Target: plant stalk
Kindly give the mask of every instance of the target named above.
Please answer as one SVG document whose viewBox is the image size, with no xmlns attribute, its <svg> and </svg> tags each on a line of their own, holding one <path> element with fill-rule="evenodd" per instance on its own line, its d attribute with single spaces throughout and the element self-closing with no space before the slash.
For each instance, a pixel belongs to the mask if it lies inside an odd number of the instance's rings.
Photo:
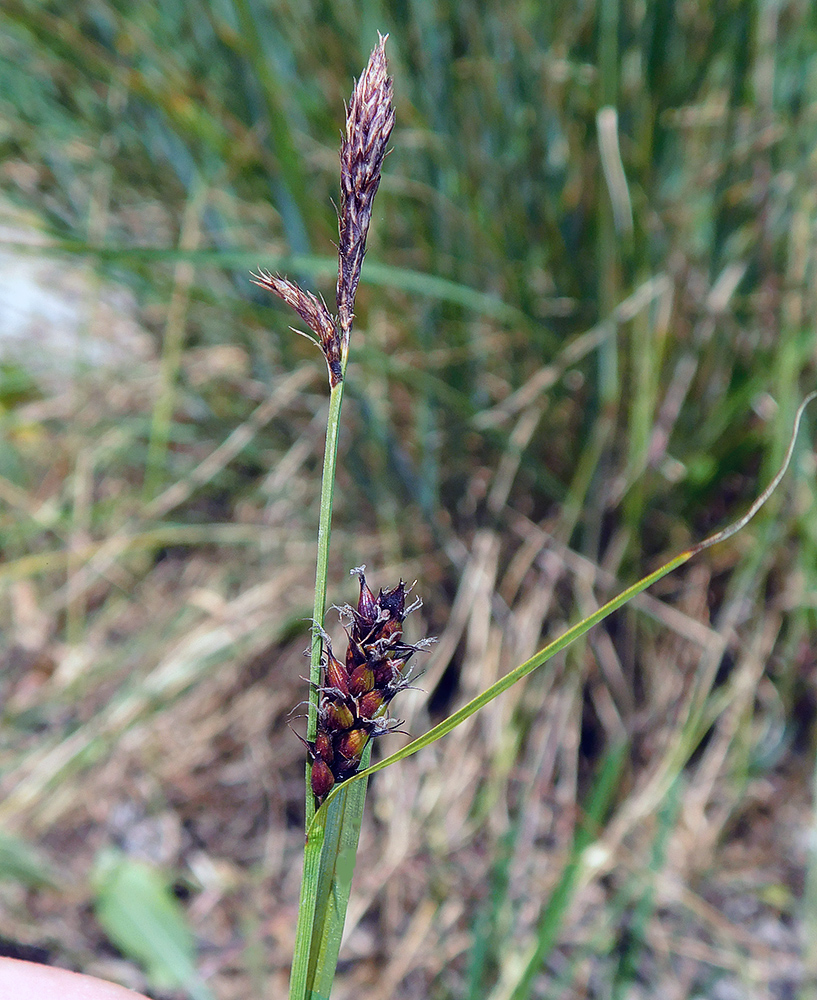
<svg viewBox="0 0 817 1000">
<path fill-rule="evenodd" d="M 321 488 L 313 617 L 313 631 L 311 648 L 309 697 L 307 721 L 307 741 L 314 741 L 317 729 L 317 715 L 321 667 L 322 637 L 318 626 L 322 626 L 325 612 L 329 553 L 341 410 L 345 380 L 346 357 L 342 361 L 344 377 L 331 390 L 330 394 Z M 311 763 L 308 759 L 306 766 L 306 790 L 305 829 L 309 828 L 315 812 L 315 800 L 310 783 Z"/>
</svg>

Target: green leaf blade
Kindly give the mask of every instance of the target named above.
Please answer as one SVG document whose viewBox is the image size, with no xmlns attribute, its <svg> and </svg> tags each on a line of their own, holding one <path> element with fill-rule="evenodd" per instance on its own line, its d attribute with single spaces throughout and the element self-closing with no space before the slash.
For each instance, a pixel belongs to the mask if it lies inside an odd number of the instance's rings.
<svg viewBox="0 0 817 1000">
<path fill-rule="evenodd" d="M 363 782 L 341 784 L 338 796 L 317 812 L 310 829 L 305 852 L 305 863 L 294 958 L 290 982 L 290 1000 L 328 1000 L 333 981 L 342 938 L 355 864 L 367 784 Z M 364 766 L 368 763 L 370 751 L 367 747 L 363 760 Z"/>
<path fill-rule="evenodd" d="M 99 859 L 93 878 L 96 897 L 95 904 L 96 915 L 107 936 L 124 954 L 144 967 L 149 979 L 160 988 L 182 988 L 195 1000 L 213 1000 L 213 995 L 201 978 L 197 970 L 194 938 L 183 910 L 170 891 L 162 874 L 152 866 L 112 850 L 103 853 Z"/>
</svg>

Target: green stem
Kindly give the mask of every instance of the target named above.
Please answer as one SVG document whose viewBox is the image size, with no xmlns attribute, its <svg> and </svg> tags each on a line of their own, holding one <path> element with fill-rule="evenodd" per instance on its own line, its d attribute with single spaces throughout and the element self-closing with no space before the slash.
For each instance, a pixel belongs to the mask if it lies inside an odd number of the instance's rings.
<svg viewBox="0 0 817 1000">
<path fill-rule="evenodd" d="M 342 362 L 343 379 L 330 390 L 330 395 L 322 476 L 315 583 L 307 729 L 307 741 L 313 741 L 316 737 L 322 645 L 322 635 L 317 626 L 322 624 L 325 611 L 329 553 L 340 422 L 347 359 L 344 355 Z M 315 974 L 316 953 L 313 938 L 321 877 L 325 883 L 327 869 L 334 874 L 340 848 L 338 839 L 331 836 L 326 857 L 324 853 L 324 830 L 312 838 L 305 851 L 296 936 L 296 945 L 290 981 L 290 997 L 301 1000 L 308 996 L 310 976 Z M 314 795 L 311 786 L 311 762 L 307 760 L 305 781 L 306 795 L 305 813 L 306 829 L 310 829 L 316 812 Z M 365 783 L 361 785 L 362 795 L 353 797 L 358 806 L 356 817 L 354 843 L 356 847 L 365 793 Z M 345 814 L 346 796 L 333 812 L 334 824 Z M 335 880 L 330 877 L 324 893 L 330 893 Z M 334 973 L 337 954 L 335 950 L 330 975 Z M 342 931 L 345 904 L 339 918 Z M 351 867 L 346 880 L 351 884 Z"/>
<path fill-rule="evenodd" d="M 322 645 L 322 636 L 317 626 L 322 626 L 325 611 L 329 552 L 341 409 L 345 380 L 345 376 L 331 391 L 330 395 L 321 489 L 313 618 L 314 623 L 311 650 L 309 699 L 307 725 L 307 741 L 313 741 L 316 737 Z M 307 761 L 306 772 L 306 796 L 305 825 L 308 830 L 315 812 L 315 802 L 311 787 L 311 764 Z"/>
</svg>

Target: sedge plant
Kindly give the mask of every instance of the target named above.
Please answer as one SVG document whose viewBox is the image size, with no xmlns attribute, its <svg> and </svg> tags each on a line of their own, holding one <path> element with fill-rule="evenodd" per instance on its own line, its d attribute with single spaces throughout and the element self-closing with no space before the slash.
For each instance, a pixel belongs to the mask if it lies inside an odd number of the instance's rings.
<svg viewBox="0 0 817 1000">
<path fill-rule="evenodd" d="M 348 623 L 346 656 L 339 660 L 322 625 L 326 606 L 328 561 L 341 410 L 357 293 L 374 201 L 395 116 L 385 54 L 386 36 L 381 36 L 352 92 L 340 152 L 339 261 L 335 315 L 322 299 L 285 276 L 260 270 L 252 279 L 288 303 L 309 327 L 308 337 L 319 347 L 326 361 L 330 394 L 321 487 L 306 735 L 306 840 L 296 941 L 290 980 L 290 1000 L 328 1000 L 335 973 L 359 838 L 368 776 L 432 744 L 549 660 L 635 596 L 707 548 L 735 534 L 762 508 L 779 484 L 789 464 L 804 409 L 817 395 L 814 391 L 799 405 L 784 460 L 765 490 L 738 520 L 686 549 L 573 626 L 433 728 L 397 752 L 369 766 L 372 738 L 396 731 L 400 724 L 387 715 L 391 700 L 411 682 L 410 658 L 434 640 L 408 644 L 403 639 L 403 619 L 419 602 L 405 604 L 408 591 L 403 582 L 374 596 L 361 567 L 351 571 L 359 576 L 360 595 L 357 607 L 340 608 Z M 535 973 L 544 956 L 541 943 L 519 981 L 524 985 Z"/>
</svg>

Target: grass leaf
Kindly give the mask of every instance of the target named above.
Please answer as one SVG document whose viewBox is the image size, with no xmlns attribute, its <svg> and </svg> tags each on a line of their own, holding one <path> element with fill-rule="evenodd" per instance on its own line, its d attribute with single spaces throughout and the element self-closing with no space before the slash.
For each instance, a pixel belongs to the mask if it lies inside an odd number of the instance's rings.
<svg viewBox="0 0 817 1000">
<path fill-rule="evenodd" d="M 295 950 L 290 981 L 290 1000 L 327 1000 L 334 977 L 354 870 L 367 782 L 345 785 L 341 794 L 334 798 L 330 809 L 320 811 L 320 819 L 312 824 L 305 849 L 304 867 Z M 364 764 L 368 763 L 371 750 L 368 746 L 364 752 Z"/>
<path fill-rule="evenodd" d="M 57 882 L 56 876 L 47 861 L 33 848 L 23 840 L 9 834 L 0 832 L 0 880 L 11 880 L 32 888 L 55 886 Z"/>
<path fill-rule="evenodd" d="M 193 1000 L 213 1000 L 213 995 L 197 972 L 194 940 L 183 910 L 168 888 L 167 882 L 159 871 L 147 863 L 130 858 L 119 852 L 111 850 L 103 853 L 98 860 L 93 879 L 96 890 L 95 910 L 97 918 L 111 941 L 127 956 L 138 961 L 145 969 L 149 980 L 160 988 L 183 988 Z"/>
<path fill-rule="evenodd" d="M 326 809 L 349 783 L 366 779 L 369 775 L 408 757 L 439 740 L 534 670 L 542 666 L 554 656 L 633 598 L 707 548 L 727 539 L 740 530 L 751 520 L 768 500 L 779 485 L 790 463 L 804 410 L 817 396 L 816 390 L 805 398 L 798 408 L 784 459 L 771 481 L 745 513 L 725 527 L 672 558 L 657 569 L 630 586 L 593 613 L 574 625 L 555 640 L 511 671 L 432 729 L 397 752 L 356 774 L 346 782 L 332 789 L 320 809 Z"/>
</svg>

